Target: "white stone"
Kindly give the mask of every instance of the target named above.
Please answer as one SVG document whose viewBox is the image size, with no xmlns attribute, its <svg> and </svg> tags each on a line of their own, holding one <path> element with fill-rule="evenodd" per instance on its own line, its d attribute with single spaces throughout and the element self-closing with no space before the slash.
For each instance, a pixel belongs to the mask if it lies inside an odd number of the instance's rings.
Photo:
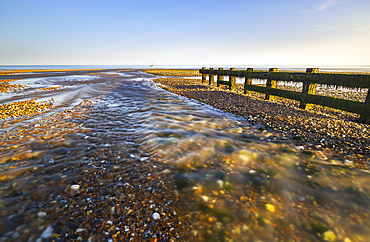
<svg viewBox="0 0 370 242">
<path fill-rule="evenodd" d="M 160 216 L 159 214 L 155 212 L 155 214 L 154 212 L 152 216 L 153 218 L 153 219 L 157 220 L 158 218 L 159 220 Z"/>
<path fill-rule="evenodd" d="M 168 169 L 166 169 L 162 171 L 157 174 L 168 174 L 172 172 Z"/>
<path fill-rule="evenodd" d="M 202 199 L 206 202 L 207 202 L 209 198 L 206 196 L 201 196 Z"/>
<path fill-rule="evenodd" d="M 217 180 L 217 182 L 220 188 L 222 189 L 224 185 L 224 182 L 220 180 Z"/>
<path fill-rule="evenodd" d="M 345 160 L 344 163 L 344 165 L 354 167 L 354 165 L 353 161 L 347 160 Z"/>
<path fill-rule="evenodd" d="M 38 213 L 38 217 L 42 218 L 46 216 L 47 214 L 45 212 L 41 211 Z"/>
<path fill-rule="evenodd" d="M 53 235 L 53 230 L 50 224 L 43 232 L 41 235 L 41 238 L 48 238 Z"/>
<path fill-rule="evenodd" d="M 80 189 L 80 185 L 71 185 L 71 189 L 74 190 L 79 190 Z"/>
</svg>

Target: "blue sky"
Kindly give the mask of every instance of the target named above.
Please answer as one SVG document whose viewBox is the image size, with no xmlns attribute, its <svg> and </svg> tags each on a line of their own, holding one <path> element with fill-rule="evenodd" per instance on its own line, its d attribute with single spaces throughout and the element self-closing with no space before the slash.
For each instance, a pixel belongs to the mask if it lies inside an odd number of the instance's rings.
<svg viewBox="0 0 370 242">
<path fill-rule="evenodd" d="M 227 1 L 211 0 L 166 1 L 162 0 L 151 1 L 141 0 L 31 0 L 0 0 L 0 65 L 28 64 L 33 65 L 42 64 L 99 65 L 151 65 L 154 58 L 158 65 L 339 65 L 370 65 L 370 0 L 263 0 L 247 1 L 231 0 Z"/>
</svg>

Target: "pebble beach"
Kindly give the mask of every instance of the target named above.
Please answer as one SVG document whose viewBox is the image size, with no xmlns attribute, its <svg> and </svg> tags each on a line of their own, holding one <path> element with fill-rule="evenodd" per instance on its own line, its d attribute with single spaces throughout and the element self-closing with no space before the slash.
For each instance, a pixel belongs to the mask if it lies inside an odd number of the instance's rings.
<svg viewBox="0 0 370 242">
<path fill-rule="evenodd" d="M 1 137 L 0 150 L 0 241 L 151 241 L 359 241 L 370 240 L 369 228 L 370 181 L 369 168 L 370 156 L 369 125 L 357 123 L 357 115 L 316 106 L 309 110 L 301 110 L 295 102 L 277 98 L 273 101 L 265 101 L 262 95 L 256 93 L 242 94 L 242 84 L 238 84 L 236 92 L 202 83 L 197 70 L 85 70 L 81 72 L 68 70 L 64 73 L 43 71 L 19 76 L 1 76 L 0 89 L 5 95 L 0 97 L 7 101 L 0 106 Z M 350 92 L 328 93 L 325 86 L 319 92 L 361 100 L 366 93 Z"/>
</svg>

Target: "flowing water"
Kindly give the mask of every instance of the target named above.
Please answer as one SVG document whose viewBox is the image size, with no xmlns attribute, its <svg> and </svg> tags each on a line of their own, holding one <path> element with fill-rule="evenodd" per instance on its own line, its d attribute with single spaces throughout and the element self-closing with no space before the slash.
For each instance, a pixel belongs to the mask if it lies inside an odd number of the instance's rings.
<svg viewBox="0 0 370 242">
<path fill-rule="evenodd" d="M 16 81 L 21 84 L 28 85 L 28 89 L 0 95 L 1 102 L 6 103 L 31 99 L 42 101 L 54 99 L 54 107 L 29 116 L 3 120 L 1 124 L 0 161 L 0 231 L 1 241 L 71 241 L 77 240 L 94 241 L 118 241 L 122 240 L 145 241 L 156 238 L 160 241 L 179 240 L 202 241 L 370 241 L 369 229 L 370 179 L 368 172 L 352 168 L 350 161 L 343 162 L 332 160 L 323 152 L 305 153 L 284 139 L 270 134 L 261 127 L 251 125 L 243 119 L 192 100 L 177 96 L 163 90 L 150 81 L 151 76 L 137 71 L 121 72 L 110 72 L 107 76 L 97 75 L 84 75 L 32 78 Z M 122 204 L 141 193 L 139 189 L 144 188 L 146 179 L 157 179 L 163 173 L 163 179 L 148 188 L 151 194 L 161 193 L 163 189 L 152 187 L 167 184 L 168 190 L 174 190 L 171 184 L 175 183 L 177 191 L 167 195 L 177 199 L 178 212 L 171 211 L 172 216 L 183 216 L 189 223 L 188 236 L 180 237 L 170 226 L 180 229 L 179 225 L 166 225 L 171 236 L 166 237 L 153 223 L 162 219 L 165 213 L 151 213 L 154 221 L 141 226 L 141 230 L 120 217 L 125 211 L 129 213 L 133 209 L 119 210 L 119 196 L 126 194 L 122 200 Z M 171 203 L 163 193 L 159 200 L 165 200 L 169 207 Z M 38 91 L 48 87 L 59 87 L 55 90 Z M 154 207 L 155 202 L 145 209 L 145 213 Z M 94 212 L 94 218 L 87 218 Z"/>
</svg>

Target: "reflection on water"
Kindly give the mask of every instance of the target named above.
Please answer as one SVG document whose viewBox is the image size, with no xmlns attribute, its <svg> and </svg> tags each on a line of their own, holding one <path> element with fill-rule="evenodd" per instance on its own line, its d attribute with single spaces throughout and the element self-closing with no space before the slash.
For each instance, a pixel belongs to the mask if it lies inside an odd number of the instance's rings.
<svg viewBox="0 0 370 242">
<path fill-rule="evenodd" d="M 115 191 L 116 186 L 124 181 L 124 174 L 132 171 L 139 164 L 143 164 L 141 170 L 147 177 L 167 173 L 168 169 L 160 171 L 156 162 L 175 167 L 173 175 L 179 198 L 179 206 L 188 213 L 187 219 L 192 222 L 191 237 L 194 241 L 359 241 L 369 241 L 369 218 L 370 190 L 369 173 L 352 168 L 351 163 L 332 160 L 324 152 L 304 153 L 297 147 L 278 137 L 274 137 L 261 127 L 250 125 L 244 120 L 194 101 L 179 97 L 163 91 L 147 80 L 146 74 L 127 72 L 118 77 L 106 78 L 41 78 L 36 82 L 63 87 L 52 92 L 26 92 L 7 97 L 9 101 L 30 98 L 56 98 L 56 106 L 47 113 L 23 119 L 23 124 L 11 119 L 2 122 L 9 132 L 2 129 L 0 147 L 0 233 L 6 241 L 22 241 L 53 238 L 63 241 L 67 238 L 93 238 L 101 234 L 107 242 L 118 231 L 135 241 L 149 240 L 154 235 L 164 241 L 169 240 L 160 233 L 141 229 L 134 233 L 129 223 L 118 223 L 112 230 L 94 230 L 93 225 L 100 223 L 110 214 L 107 206 L 114 200 L 105 196 L 94 196 L 96 189 L 103 193 Z M 109 212 L 100 211 L 89 221 L 90 211 L 87 207 L 93 199 Z M 85 190 L 86 196 L 69 189 L 72 184 L 89 184 Z M 142 175 L 138 173 L 132 183 L 140 183 Z M 76 206 L 77 212 L 70 207 L 75 201 L 84 201 Z M 77 227 L 71 225 L 71 217 L 79 221 Z M 91 184 L 92 179 L 99 179 L 98 184 Z M 82 224 L 89 224 L 90 228 L 81 228 Z M 75 105 L 86 99 L 92 99 L 79 105 Z"/>
</svg>

